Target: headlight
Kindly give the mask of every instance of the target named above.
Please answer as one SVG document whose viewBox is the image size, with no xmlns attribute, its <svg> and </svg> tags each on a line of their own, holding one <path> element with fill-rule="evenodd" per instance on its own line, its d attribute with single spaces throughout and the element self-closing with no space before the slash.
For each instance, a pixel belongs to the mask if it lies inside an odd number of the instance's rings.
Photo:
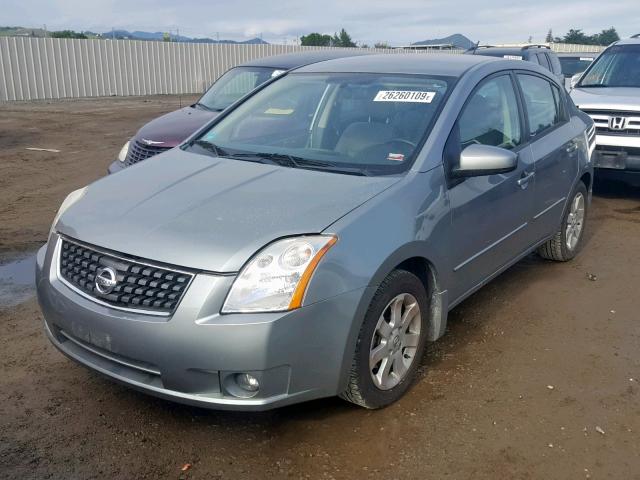
<svg viewBox="0 0 640 480">
<path fill-rule="evenodd" d="M 124 145 L 120 151 L 118 155 L 118 160 L 121 162 L 125 162 L 127 156 L 130 143 L 128 140 Z"/>
<path fill-rule="evenodd" d="M 337 240 L 335 236 L 317 235 L 283 239 L 269 245 L 260 251 L 245 265 L 234 282 L 222 309 L 222 313 L 259 312 L 284 311 L 300 307 L 309 281 L 319 261 Z"/>
<path fill-rule="evenodd" d="M 55 216 L 51 226 L 51 231 L 53 231 L 59 219 L 64 212 L 80 199 L 85 194 L 87 187 L 82 188 L 74 191 L 69 194 L 62 203 Z"/>
</svg>

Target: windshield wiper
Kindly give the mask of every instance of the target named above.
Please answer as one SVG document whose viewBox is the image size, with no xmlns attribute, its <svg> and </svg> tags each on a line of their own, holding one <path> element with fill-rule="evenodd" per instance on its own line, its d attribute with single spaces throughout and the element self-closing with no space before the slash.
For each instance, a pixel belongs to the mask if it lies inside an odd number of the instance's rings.
<svg viewBox="0 0 640 480">
<path fill-rule="evenodd" d="M 200 107 L 206 110 L 214 112 L 220 112 L 224 109 L 220 108 L 216 108 L 210 107 L 200 102 L 196 102 L 195 105 Z"/>
<path fill-rule="evenodd" d="M 189 146 L 196 145 L 209 151 L 218 157 L 283 166 L 293 168 L 297 168 L 315 170 L 321 170 L 360 176 L 369 176 L 370 174 L 366 170 L 350 167 L 343 167 L 335 163 L 317 160 L 313 160 L 287 154 L 276 153 L 244 152 L 229 152 L 209 141 L 198 139 L 189 143 Z"/>
<path fill-rule="evenodd" d="M 347 167 L 343 167 L 335 163 L 326 161 L 308 159 L 301 157 L 288 154 L 276 153 L 259 153 L 236 153 L 228 155 L 231 158 L 240 158 L 244 159 L 253 157 L 269 161 L 275 164 L 292 168 L 296 168 L 316 170 L 323 170 L 354 175 L 365 176 L 369 175 L 367 171 L 357 168 Z"/>
<path fill-rule="evenodd" d="M 589 84 L 587 85 L 577 85 L 576 88 L 607 88 L 611 86 L 607 84 Z"/>
<path fill-rule="evenodd" d="M 190 143 L 190 145 L 195 145 L 199 146 L 204 149 L 214 153 L 215 156 L 220 157 L 225 157 L 229 156 L 228 152 L 211 142 L 202 139 L 198 139 Z"/>
</svg>

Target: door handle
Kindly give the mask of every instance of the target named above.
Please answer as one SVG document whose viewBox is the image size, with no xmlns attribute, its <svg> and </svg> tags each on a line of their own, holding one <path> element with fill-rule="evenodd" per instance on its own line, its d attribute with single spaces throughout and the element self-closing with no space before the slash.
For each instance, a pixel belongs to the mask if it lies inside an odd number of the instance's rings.
<svg viewBox="0 0 640 480">
<path fill-rule="evenodd" d="M 528 173 L 524 171 L 521 177 L 521 178 L 517 180 L 517 184 L 524 189 L 528 186 L 529 181 L 535 176 L 535 172 L 533 171 Z"/>
<path fill-rule="evenodd" d="M 565 149 L 566 153 L 570 153 L 568 154 L 575 152 L 578 148 L 578 144 L 575 142 L 570 143 Z"/>
</svg>

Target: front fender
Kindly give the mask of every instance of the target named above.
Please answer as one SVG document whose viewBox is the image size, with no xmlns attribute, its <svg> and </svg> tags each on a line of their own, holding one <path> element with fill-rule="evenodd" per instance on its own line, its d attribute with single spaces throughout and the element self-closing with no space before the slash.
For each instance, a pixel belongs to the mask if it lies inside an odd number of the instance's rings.
<svg viewBox="0 0 640 480">
<path fill-rule="evenodd" d="M 427 172 L 410 172 L 399 182 L 384 192 L 340 219 L 324 231 L 338 236 L 338 242 L 324 256 L 310 282 L 304 304 L 308 305 L 342 293 L 365 287 L 354 317 L 351 323 L 343 357 L 343 380 L 346 382 L 361 325 L 371 301 L 379 285 L 389 273 L 406 260 L 416 258 L 422 259 L 429 267 L 428 291 L 431 296 L 429 338 L 434 341 L 444 333 L 448 308 L 447 287 L 449 279 L 447 273 L 451 271 L 447 250 L 450 232 L 450 212 L 443 167 L 439 166 Z"/>
</svg>

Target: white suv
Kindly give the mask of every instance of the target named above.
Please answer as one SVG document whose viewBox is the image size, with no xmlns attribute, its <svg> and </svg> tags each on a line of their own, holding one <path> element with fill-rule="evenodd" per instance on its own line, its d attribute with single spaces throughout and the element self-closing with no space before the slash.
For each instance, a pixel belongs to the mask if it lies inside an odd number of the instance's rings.
<svg viewBox="0 0 640 480">
<path fill-rule="evenodd" d="M 596 149 L 593 155 L 594 166 L 599 169 L 599 173 L 640 185 L 640 33 L 631 38 L 619 41 L 611 45 L 597 58 L 576 83 L 571 95 L 574 102 L 579 108 L 592 117 L 596 127 Z"/>
</svg>

